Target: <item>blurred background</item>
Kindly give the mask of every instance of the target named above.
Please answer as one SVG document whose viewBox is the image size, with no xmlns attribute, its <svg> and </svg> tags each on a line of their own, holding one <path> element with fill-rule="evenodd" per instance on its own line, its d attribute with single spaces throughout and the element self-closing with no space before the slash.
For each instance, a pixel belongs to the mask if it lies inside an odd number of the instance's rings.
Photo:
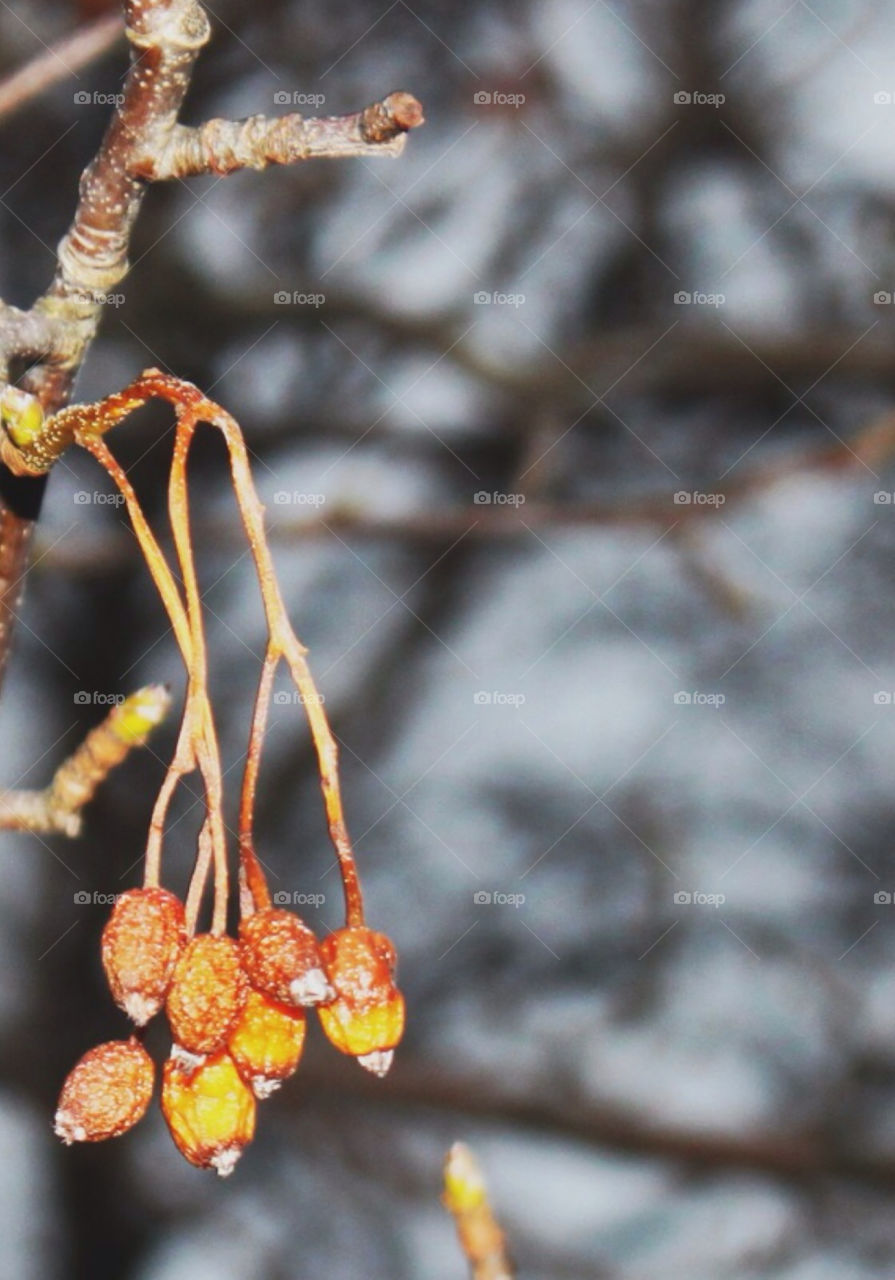
<svg viewBox="0 0 895 1280">
<path fill-rule="evenodd" d="M 111 895 L 137 883 L 148 815 L 174 741 L 173 723 L 108 781 L 76 843 L 5 834 L 0 843 L 0 1277 L 144 1280 L 281 1280 L 326 1275 L 382 1280 L 460 1280 L 466 1269 L 439 1199 L 442 1155 L 455 1138 L 474 1144 L 523 1275 L 531 1280 L 855 1280 L 895 1273 L 895 856 L 895 466 L 895 238 L 895 29 L 891 4 L 731 0 L 537 0 L 486 4 L 218 0 L 184 119 L 267 113 L 343 114 L 401 88 L 421 98 L 428 118 L 400 159 L 330 161 L 156 188 L 149 193 L 124 284 L 79 382 L 79 399 L 102 397 L 151 364 L 192 379 L 239 417 L 251 449 L 285 593 L 342 746 L 344 785 L 373 924 L 396 938 L 410 1025 L 390 1076 L 380 1083 L 331 1050 L 315 1027 L 299 1074 L 261 1110 L 258 1137 L 227 1184 L 185 1165 L 155 1109 L 129 1137 L 89 1149 L 63 1149 L 51 1132 L 60 1081 L 89 1045 L 127 1032 L 104 986 L 97 947 Z M 68 456 L 53 474 L 2 708 L 2 783 L 41 786 L 115 695 L 156 680 L 184 687 L 170 635 L 109 483 L 85 457 Z M 47 285 L 83 167 L 97 146 L 125 65 L 123 44 L 0 124 L 0 296 L 24 306 Z M 232 818 L 263 638 L 259 603 L 218 443 L 209 431 L 193 464 L 196 530 Z M 258 834 L 274 885 L 322 932 L 340 924 L 340 900 L 304 718 L 282 687 L 264 757 Z M 10 74 L 97 9 L 52 2 L 0 7 L 0 74 Z M 153 407 L 113 439 L 151 513 L 162 522 L 171 421 Z M 167 843 L 166 883 L 186 888 L 200 811 L 185 791 Z"/>
</svg>

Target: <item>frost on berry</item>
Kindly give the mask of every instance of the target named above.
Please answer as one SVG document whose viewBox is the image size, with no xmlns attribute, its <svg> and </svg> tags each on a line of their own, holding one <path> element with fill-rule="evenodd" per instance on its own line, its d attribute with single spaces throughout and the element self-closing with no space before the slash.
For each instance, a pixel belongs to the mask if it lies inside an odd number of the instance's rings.
<svg viewBox="0 0 895 1280">
<path fill-rule="evenodd" d="M 244 1148 L 254 1137 L 256 1110 L 255 1096 L 241 1078 L 234 1062 L 227 1052 L 220 1052 L 191 1071 L 173 1056 L 164 1064 L 161 1103 L 162 1111 L 176 1146 L 189 1162 L 200 1167 L 214 1168 L 222 1178 L 231 1173 Z"/>
<path fill-rule="evenodd" d="M 394 1048 L 400 1040 L 404 1029 L 404 998 L 393 981 L 396 959 L 393 945 L 386 936 L 363 927 L 348 927 L 331 933 L 321 944 L 321 952 L 337 997 L 332 1002 L 317 1009 L 323 1029 L 333 1045 L 344 1053 L 356 1056 L 361 1065 L 378 1075 L 385 1075 L 391 1065 Z"/>
<path fill-rule="evenodd" d="M 102 962 L 114 1000 L 138 1026 L 142 1026 L 159 1011 L 165 1000 L 177 960 L 186 942 L 183 905 L 175 895 L 162 888 L 137 888 L 122 894 L 117 901 L 102 936 Z"/>
<path fill-rule="evenodd" d="M 262 992 L 250 988 L 245 1005 L 229 1035 L 227 1048 L 241 1075 L 259 1099 L 268 1097 L 297 1069 L 303 1049 L 306 1026 L 304 1009 L 278 1003 Z"/>
<path fill-rule="evenodd" d="M 247 983 L 240 962 L 239 947 L 235 940 L 224 935 L 199 934 L 189 942 L 176 965 L 166 1004 L 166 1010 L 174 1041 L 190 1053 L 202 1055 L 212 1053 L 223 1047 L 229 1031 L 245 1002 Z"/>
<path fill-rule="evenodd" d="M 98 1141 L 125 1133 L 142 1118 L 151 1099 L 154 1081 L 154 1064 L 145 1049 L 132 1037 L 129 1041 L 106 1042 L 88 1051 L 70 1072 L 62 1088 L 55 1117 L 55 1133 L 67 1144 L 83 1141 Z"/>
<path fill-rule="evenodd" d="M 244 919 L 239 926 L 242 960 L 252 986 L 284 1004 L 302 1006 L 316 1005 L 333 998 L 334 992 L 328 980 L 317 940 L 312 930 L 294 913 L 279 908 L 265 908 Z"/>
</svg>

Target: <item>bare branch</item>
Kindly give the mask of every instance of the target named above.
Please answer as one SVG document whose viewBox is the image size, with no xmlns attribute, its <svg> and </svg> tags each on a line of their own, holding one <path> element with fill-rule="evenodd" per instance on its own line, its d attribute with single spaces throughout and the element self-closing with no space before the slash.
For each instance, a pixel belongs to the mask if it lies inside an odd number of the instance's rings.
<svg viewBox="0 0 895 1280">
<path fill-rule="evenodd" d="M 281 117 L 254 116 L 237 122 L 214 118 L 198 128 L 177 125 L 163 154 L 152 153 L 135 169 L 144 177 L 157 180 L 211 174 L 226 175 L 244 168 L 262 169 L 272 164 L 283 165 L 314 157 L 331 158 L 372 155 L 399 156 L 403 150 L 407 131 L 423 122 L 422 109 L 417 100 L 407 93 L 393 93 L 382 101 L 351 115 L 306 119 L 294 112 Z"/>
<path fill-rule="evenodd" d="M 460 1243 L 468 1263 L 471 1280 L 512 1280 L 515 1273 L 507 1253 L 505 1236 L 494 1215 L 488 1197 L 486 1185 L 479 1165 L 469 1146 L 458 1142 L 451 1147 L 445 1160 L 444 1177 L 445 1187 L 443 1202 L 454 1218 Z"/>
<path fill-rule="evenodd" d="M 124 25 L 119 15 L 102 16 L 88 26 L 65 37 L 0 83 L 0 118 L 8 116 L 55 84 L 86 66 L 113 47 L 124 33 Z"/>
<path fill-rule="evenodd" d="M 163 686 L 153 685 L 139 690 L 114 707 L 100 725 L 89 733 L 84 741 L 57 771 L 49 787 L 36 791 L 26 790 L 0 791 L 0 829 L 15 829 L 75 836 L 80 833 L 82 808 L 93 796 L 112 768 L 121 763 L 134 747 L 144 745 L 151 731 L 163 720 L 170 704 L 170 698 Z"/>
</svg>

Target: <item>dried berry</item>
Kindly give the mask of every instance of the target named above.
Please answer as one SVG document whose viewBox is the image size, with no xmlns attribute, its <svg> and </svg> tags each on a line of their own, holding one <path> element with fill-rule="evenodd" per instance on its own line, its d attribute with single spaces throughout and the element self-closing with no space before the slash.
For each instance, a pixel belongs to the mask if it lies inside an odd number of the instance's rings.
<svg viewBox="0 0 895 1280">
<path fill-rule="evenodd" d="M 235 940 L 224 935 L 201 934 L 192 939 L 183 952 L 176 966 L 167 999 L 166 1010 L 174 1041 L 193 1054 L 210 1054 L 223 1047 L 228 1033 L 246 1000 L 247 980 L 240 963 L 239 947 Z"/>
<path fill-rule="evenodd" d="M 145 1049 L 132 1037 L 129 1041 L 106 1042 L 88 1051 L 70 1072 L 62 1088 L 55 1118 L 55 1133 L 67 1144 L 79 1141 L 98 1141 L 125 1133 L 142 1118 L 151 1099 L 154 1080 L 154 1064 Z"/>
<path fill-rule="evenodd" d="M 132 889 L 119 897 L 102 934 L 102 961 L 114 1000 L 136 1024 L 142 1026 L 159 1011 L 165 1000 L 177 961 L 186 943 L 183 906 L 175 895 L 161 888 Z"/>
<path fill-rule="evenodd" d="M 212 1167 L 222 1176 L 229 1176 L 244 1148 L 254 1137 L 256 1106 L 254 1095 L 241 1078 L 230 1055 L 223 1051 L 215 1055 L 191 1071 L 175 1058 L 169 1058 L 164 1065 L 161 1104 L 163 1113 L 175 1144 L 189 1162 L 200 1167 Z"/>
<path fill-rule="evenodd" d="M 295 914 L 279 908 L 265 908 L 244 919 L 240 925 L 242 961 L 252 986 L 284 1004 L 310 1006 L 333 998 L 334 992 L 328 980 L 317 940 L 311 929 Z"/>
<path fill-rule="evenodd" d="M 404 1027 L 404 998 L 393 982 L 396 959 L 393 944 L 386 936 L 363 927 L 348 927 L 331 933 L 321 944 L 321 950 L 337 999 L 318 1010 L 323 1029 L 333 1045 L 344 1053 L 356 1056 L 363 1066 L 379 1075 L 384 1075 L 391 1065 L 394 1047 L 400 1040 Z"/>
<path fill-rule="evenodd" d="M 243 1009 L 229 1035 L 227 1048 L 242 1076 L 258 1098 L 265 1098 L 277 1089 L 284 1080 L 295 1072 L 301 1057 L 306 1029 L 305 1010 L 276 1002 L 263 993 L 250 989 Z"/>
</svg>

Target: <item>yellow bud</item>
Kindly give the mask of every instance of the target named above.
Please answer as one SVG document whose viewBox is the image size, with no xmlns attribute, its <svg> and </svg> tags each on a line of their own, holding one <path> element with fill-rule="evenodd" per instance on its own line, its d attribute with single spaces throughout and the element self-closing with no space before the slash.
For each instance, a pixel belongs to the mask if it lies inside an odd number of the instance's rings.
<svg viewBox="0 0 895 1280">
<path fill-rule="evenodd" d="M 37 398 L 15 387 L 7 386 L 0 398 L 0 419 L 13 442 L 20 448 L 24 448 L 31 444 L 40 434 L 44 424 L 44 412 Z"/>
<path fill-rule="evenodd" d="M 124 701 L 113 713 L 110 724 L 117 737 L 129 745 L 141 745 L 149 734 L 164 718 L 170 706 L 170 695 L 163 685 L 151 685 L 140 689 L 127 697 Z"/>
</svg>

